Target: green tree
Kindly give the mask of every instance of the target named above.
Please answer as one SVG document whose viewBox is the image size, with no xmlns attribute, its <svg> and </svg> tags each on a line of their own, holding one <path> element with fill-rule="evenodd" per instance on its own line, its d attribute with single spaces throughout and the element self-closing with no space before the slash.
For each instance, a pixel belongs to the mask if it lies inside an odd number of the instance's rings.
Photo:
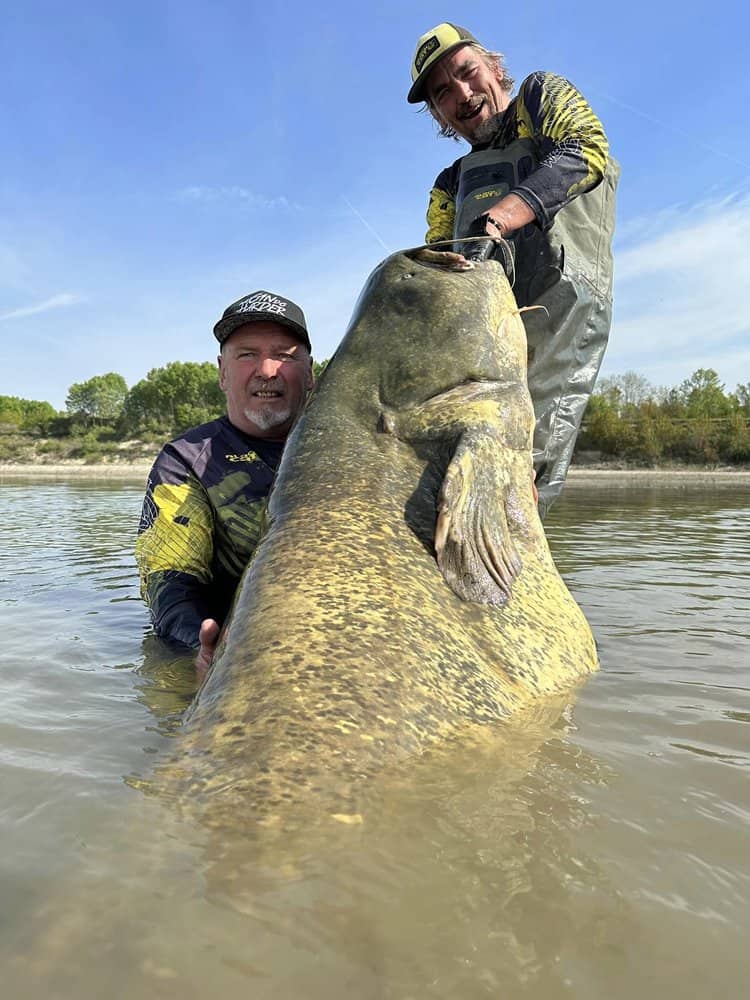
<svg viewBox="0 0 750 1000">
<path fill-rule="evenodd" d="M 642 403 L 638 410 L 637 416 L 634 422 L 635 439 L 631 447 L 630 457 L 653 465 L 668 455 L 674 444 L 676 436 L 675 426 L 670 418 L 665 415 L 661 407 L 656 403 L 650 400 Z"/>
<path fill-rule="evenodd" d="M 715 370 L 701 368 L 681 384 L 678 391 L 685 406 L 687 416 L 694 418 L 712 418 L 729 416 L 733 409 L 731 400 L 727 396 Z"/>
<path fill-rule="evenodd" d="M 29 400 L 8 396 L 0 396 L 0 424 L 15 426 L 19 430 L 35 432 L 46 432 L 52 422 L 57 418 L 58 414 L 51 404 L 45 401 Z"/>
<path fill-rule="evenodd" d="M 686 404 L 680 389 L 676 388 L 670 388 L 666 392 L 661 404 L 662 413 L 671 418 L 684 418 L 686 414 Z"/>
<path fill-rule="evenodd" d="M 52 423 L 58 418 L 59 414 L 49 402 L 32 400 L 22 400 L 23 417 L 21 427 L 25 430 L 35 432 L 47 433 Z"/>
<path fill-rule="evenodd" d="M 737 385 L 735 392 L 731 398 L 736 402 L 737 408 L 743 411 L 748 416 L 750 416 L 750 383 Z"/>
<path fill-rule="evenodd" d="M 127 384 L 121 375 L 112 372 L 103 375 L 95 376 L 85 382 L 72 384 L 66 398 L 66 409 L 71 416 L 81 419 L 84 424 L 91 422 L 114 423 L 121 414 L 128 391 Z"/>
<path fill-rule="evenodd" d="M 635 443 L 635 433 L 631 422 L 621 418 L 618 413 L 619 399 L 619 389 L 616 389 L 614 396 L 592 395 L 586 409 L 582 432 L 579 441 L 579 449 L 597 449 L 610 456 L 623 456 Z"/>
<path fill-rule="evenodd" d="M 655 399 L 658 392 L 645 377 L 633 371 L 627 371 L 622 375 L 618 375 L 601 379 L 595 390 L 595 394 L 603 396 L 616 405 L 619 415 L 622 416 L 629 409 L 638 407 L 645 402 Z"/>
<path fill-rule="evenodd" d="M 23 420 L 23 415 L 22 400 L 16 397 L 0 395 L 0 424 L 9 425 L 20 428 Z"/>
<path fill-rule="evenodd" d="M 132 435 L 143 433 L 179 433 L 194 425 L 216 418 L 225 411 L 225 398 L 219 386 L 217 367 L 209 362 L 170 362 L 165 367 L 152 369 L 146 377 L 133 386 L 126 397 L 120 422 L 120 429 L 123 434 Z"/>
<path fill-rule="evenodd" d="M 720 452 L 723 459 L 732 462 L 745 462 L 750 461 L 750 426 L 747 415 L 738 410 L 729 416 L 722 428 L 720 443 Z"/>
</svg>

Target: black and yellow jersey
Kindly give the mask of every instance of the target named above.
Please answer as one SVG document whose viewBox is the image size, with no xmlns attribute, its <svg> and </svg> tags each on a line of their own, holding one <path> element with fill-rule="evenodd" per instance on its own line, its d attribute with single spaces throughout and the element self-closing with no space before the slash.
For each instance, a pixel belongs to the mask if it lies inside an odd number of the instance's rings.
<svg viewBox="0 0 750 1000">
<path fill-rule="evenodd" d="M 156 634 L 197 649 L 200 624 L 207 617 L 222 623 L 228 611 L 237 583 L 259 540 L 266 501 L 283 451 L 283 443 L 258 439 L 240 432 L 226 416 L 190 430 L 164 447 L 156 459 L 148 480 L 136 545 L 136 554 L 141 580 L 141 592 L 150 609 Z"/>
<path fill-rule="evenodd" d="M 602 124 L 578 90 L 565 78 L 539 70 L 527 77 L 520 86 L 519 92 L 499 118 L 497 130 L 491 142 L 473 147 L 472 151 L 490 148 L 504 148 L 519 139 L 529 139 L 535 144 L 538 165 L 512 192 L 523 198 L 533 210 L 543 231 L 551 225 L 557 212 L 576 196 L 593 188 L 603 177 L 608 160 L 609 146 Z M 426 243 L 454 239 L 455 204 L 462 157 L 439 174 L 431 191 L 427 215 Z"/>
</svg>

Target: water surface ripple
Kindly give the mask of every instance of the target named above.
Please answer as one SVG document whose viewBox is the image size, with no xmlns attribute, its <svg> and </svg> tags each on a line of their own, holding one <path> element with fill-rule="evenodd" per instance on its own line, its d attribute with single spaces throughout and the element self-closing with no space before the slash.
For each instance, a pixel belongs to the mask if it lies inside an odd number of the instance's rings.
<svg viewBox="0 0 750 1000">
<path fill-rule="evenodd" d="M 0 657 L 0 955 L 8 996 L 76 998 L 233 997 L 568 998 L 699 996 L 735 998 L 747 992 L 750 925 L 750 576 L 750 499 L 741 488 L 595 489 L 572 485 L 546 523 L 558 567 L 592 622 L 603 670 L 580 690 L 503 733 L 494 748 L 425 759 L 383 785 L 377 809 L 363 826 L 324 837 L 311 831 L 277 857 L 243 830 L 211 831 L 194 826 L 169 803 L 146 793 L 154 764 L 167 756 L 196 685 L 190 659 L 153 638 L 140 598 L 132 551 L 142 492 L 140 484 L 38 484 L 0 483 L 0 607 L 4 640 Z"/>
</svg>

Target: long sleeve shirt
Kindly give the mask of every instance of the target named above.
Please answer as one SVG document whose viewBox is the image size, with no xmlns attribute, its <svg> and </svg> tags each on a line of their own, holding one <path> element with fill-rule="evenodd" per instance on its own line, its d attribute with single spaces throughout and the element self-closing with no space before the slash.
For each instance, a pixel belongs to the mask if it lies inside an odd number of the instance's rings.
<svg viewBox="0 0 750 1000">
<path fill-rule="evenodd" d="M 578 195 L 593 188 L 603 177 L 608 160 L 609 146 L 602 124 L 578 90 L 566 79 L 551 73 L 539 71 L 527 77 L 522 83 L 517 94 L 499 118 L 497 131 L 491 141 L 474 147 L 472 151 L 492 147 L 503 148 L 517 139 L 531 139 L 536 147 L 538 166 L 512 192 L 528 203 L 543 231 L 551 225 L 557 212 Z M 431 191 L 427 215 L 426 243 L 452 239 L 461 157 L 439 174 Z"/>
<path fill-rule="evenodd" d="M 222 623 L 227 615 L 238 581 L 259 540 L 267 498 L 283 451 L 283 443 L 256 439 L 239 431 L 226 416 L 191 430 L 165 446 L 156 459 L 148 481 L 136 545 L 142 595 L 149 607 L 156 634 L 197 649 L 200 624 L 207 617 Z"/>
</svg>

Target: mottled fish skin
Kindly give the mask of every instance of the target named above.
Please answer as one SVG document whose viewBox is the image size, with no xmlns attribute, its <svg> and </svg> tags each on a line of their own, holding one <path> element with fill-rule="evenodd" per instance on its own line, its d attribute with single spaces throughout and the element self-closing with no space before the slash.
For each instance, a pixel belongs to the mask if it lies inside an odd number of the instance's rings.
<svg viewBox="0 0 750 1000">
<path fill-rule="evenodd" d="M 285 811 L 311 804 L 327 816 L 357 822 L 361 789 L 375 776 L 441 742 L 485 731 L 538 699 L 568 688 L 598 667 L 590 626 L 555 569 L 537 513 L 531 489 L 533 412 L 526 384 L 526 341 L 513 295 L 500 266 L 491 261 L 464 272 L 448 272 L 398 253 L 381 264 L 367 282 L 346 335 L 289 440 L 270 503 L 268 530 L 241 584 L 230 621 L 213 666 L 186 719 L 179 755 L 168 767 L 181 799 L 199 803 L 210 826 L 227 820 L 274 824 Z M 442 572 L 435 555 L 435 530 L 440 507 L 449 551 Z M 466 586 L 476 599 L 462 599 L 454 590 Z"/>
</svg>

